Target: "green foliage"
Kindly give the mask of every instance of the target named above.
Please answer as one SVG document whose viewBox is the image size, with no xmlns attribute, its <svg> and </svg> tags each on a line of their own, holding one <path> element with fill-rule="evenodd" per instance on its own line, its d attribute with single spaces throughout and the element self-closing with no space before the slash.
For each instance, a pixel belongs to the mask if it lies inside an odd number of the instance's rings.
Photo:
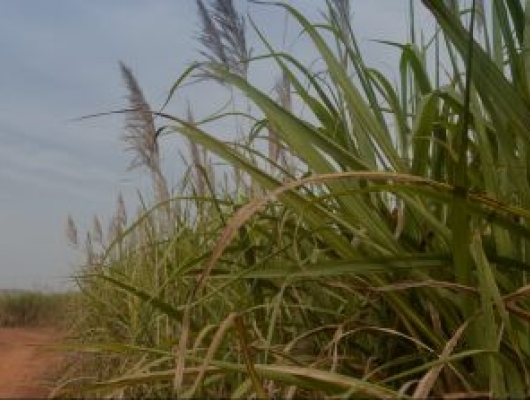
<svg viewBox="0 0 530 400">
<path fill-rule="evenodd" d="M 530 394 L 529 302 L 528 298 L 530 191 L 529 167 L 530 99 L 527 73 L 528 9 L 517 0 L 492 2 L 491 20 L 482 19 L 484 32 L 492 32 L 493 42 L 470 35 L 467 16 L 477 11 L 436 0 L 422 0 L 439 25 L 431 44 L 419 47 L 414 38 L 406 45 L 391 44 L 401 51 L 399 81 L 395 87 L 390 78 L 366 65 L 356 43 L 344 1 L 329 1 L 326 24 L 314 24 L 286 3 L 277 3 L 299 24 L 325 66 L 325 73 L 316 73 L 288 54 L 275 51 L 260 31 L 267 58 L 275 61 L 294 101 L 276 98 L 259 88 L 245 75 L 253 60 L 244 59 L 244 70 L 218 56 L 189 68 L 173 88 L 170 97 L 178 95 L 179 85 L 196 71 L 245 95 L 256 124 L 248 128 L 248 140 L 237 146 L 219 140 L 200 123 L 159 112 L 165 122 L 156 133 L 178 133 L 235 169 L 233 181 L 220 188 L 215 184 L 212 169 L 197 157 L 177 195 L 143 210 L 129 227 L 122 227 L 102 253 L 92 255 L 78 278 L 83 295 L 78 349 L 88 352 L 85 367 L 94 372 L 95 380 L 79 387 L 64 387 L 64 393 L 81 389 L 92 394 L 197 397 L 376 398 L 480 395 L 498 397 L 524 397 Z M 229 52 L 215 19 L 207 19 L 208 9 L 200 1 L 203 20 L 209 21 L 207 42 Z M 253 140 L 267 129 L 274 144 L 267 155 Z M 236 21 L 242 21 L 219 0 L 215 13 L 229 12 Z M 234 102 L 234 113 L 224 114 L 246 127 Z M 448 68 L 440 56 L 441 45 L 446 46 Z M 296 106 L 310 111 L 312 115 L 298 116 Z M 429 58 L 435 59 L 434 72 L 426 67 Z M 281 162 L 277 145 L 288 155 Z M 241 173 L 249 177 L 251 184 L 242 184 Z M 442 69 L 450 75 L 445 82 L 440 79 Z"/>
</svg>

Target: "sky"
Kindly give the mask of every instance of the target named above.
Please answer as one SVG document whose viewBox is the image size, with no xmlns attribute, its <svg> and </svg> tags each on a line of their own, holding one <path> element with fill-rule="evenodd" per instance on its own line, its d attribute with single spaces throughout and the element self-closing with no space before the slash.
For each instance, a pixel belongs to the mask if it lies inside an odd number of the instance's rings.
<svg viewBox="0 0 530 400">
<path fill-rule="evenodd" d="M 70 287 L 71 277 L 82 258 L 82 253 L 69 244 L 65 232 L 67 215 L 73 215 L 80 234 L 91 226 L 95 214 L 106 224 L 114 210 L 118 193 L 123 193 L 127 203 L 134 203 L 137 189 L 147 190 L 141 172 L 127 170 L 132 154 L 125 152 L 123 116 L 108 117 L 77 121 L 77 117 L 126 107 L 126 92 L 117 66 L 120 60 L 131 67 L 153 109 L 162 104 L 171 85 L 191 62 L 200 58 L 197 36 L 199 28 L 195 0 L 0 0 L 0 288 L 59 290 Z M 397 59 L 394 51 L 372 41 L 382 39 L 404 42 L 406 38 L 408 0 L 352 0 L 353 23 L 368 61 L 392 73 L 392 60 Z M 284 14 L 273 8 L 249 4 L 246 0 L 234 0 L 241 11 L 250 13 L 258 26 L 279 46 L 283 46 Z M 195 112 L 206 114 L 214 102 L 222 100 L 208 86 L 198 85 L 176 100 L 167 111 L 183 116 L 185 105 L 191 98 Z M 317 19 L 325 4 L 324 0 L 289 0 L 312 19 Z M 170 181 L 176 183 L 183 168 L 175 161 Z M 295 40 L 284 45 L 293 51 L 304 52 L 304 46 Z M 262 69 L 257 78 L 266 82 L 274 78 L 267 69 Z M 297 26 L 291 21 L 287 25 L 292 36 L 296 38 Z M 179 160 L 177 149 L 167 145 L 175 154 L 166 156 Z"/>
</svg>

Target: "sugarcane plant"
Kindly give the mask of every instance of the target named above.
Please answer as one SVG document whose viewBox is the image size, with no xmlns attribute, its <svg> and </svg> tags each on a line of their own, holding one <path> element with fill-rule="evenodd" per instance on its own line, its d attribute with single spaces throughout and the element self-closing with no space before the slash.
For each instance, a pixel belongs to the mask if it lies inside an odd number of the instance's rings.
<svg viewBox="0 0 530 400">
<path fill-rule="evenodd" d="M 410 1 L 410 43 L 383 42 L 400 53 L 397 81 L 366 64 L 350 18 L 354 3 L 344 0 L 327 0 L 324 21 L 312 22 L 287 2 L 257 2 L 256 7 L 276 7 L 286 13 L 310 42 L 322 68 L 313 71 L 290 52 L 276 49 L 252 19 L 241 16 L 232 0 L 197 1 L 202 27 L 203 60 L 192 64 L 172 86 L 163 108 L 150 109 L 132 95 L 133 104 L 124 112 L 149 121 L 147 142 L 128 135 L 140 148 L 182 134 L 191 144 L 192 164 L 179 189 L 170 195 L 159 167 L 149 167 L 156 187 L 162 187 L 154 205 L 142 208 L 135 221 L 121 229 L 77 278 L 86 302 L 76 349 L 87 352 L 85 367 L 96 372 L 93 381 L 64 385 L 57 393 L 80 390 L 94 394 L 194 397 L 376 398 L 445 396 L 524 397 L 530 394 L 530 317 L 527 274 L 530 269 L 530 157 L 530 53 L 530 5 L 517 0 L 481 1 L 422 0 L 421 6 L 433 16 L 433 37 L 418 41 L 415 17 L 421 5 Z M 224 113 L 196 121 L 189 109 L 183 117 L 165 111 L 168 102 L 179 95 L 185 82 L 205 79 L 229 90 L 232 104 Z M 259 88 L 248 73 L 254 62 L 274 62 L 281 83 L 272 91 Z M 220 139 L 207 126 L 214 119 L 234 119 L 246 133 L 243 140 L 232 144 Z M 224 162 L 233 171 L 224 184 L 213 178 L 213 159 Z M 262 54 L 249 50 L 246 33 L 250 26 L 261 42 Z M 140 90 L 126 66 L 121 67 L 131 92 Z"/>
</svg>

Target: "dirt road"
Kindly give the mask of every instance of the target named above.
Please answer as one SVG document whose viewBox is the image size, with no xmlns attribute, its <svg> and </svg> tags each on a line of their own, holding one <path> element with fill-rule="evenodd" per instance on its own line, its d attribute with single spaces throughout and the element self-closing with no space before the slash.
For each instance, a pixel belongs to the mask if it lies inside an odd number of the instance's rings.
<svg viewBox="0 0 530 400">
<path fill-rule="evenodd" d="M 49 381 L 57 371 L 58 366 L 61 359 L 60 355 L 52 350 L 42 348 L 45 346 L 58 343 L 60 336 L 58 331 L 50 328 L 1 328 L 0 333 L 0 398 L 32 398 L 47 397 L 49 393 Z"/>
</svg>

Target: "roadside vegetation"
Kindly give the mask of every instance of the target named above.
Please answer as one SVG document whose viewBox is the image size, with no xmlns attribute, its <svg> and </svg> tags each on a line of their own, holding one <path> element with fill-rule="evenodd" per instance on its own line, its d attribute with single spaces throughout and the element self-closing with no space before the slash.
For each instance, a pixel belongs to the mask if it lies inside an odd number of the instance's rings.
<svg viewBox="0 0 530 400">
<path fill-rule="evenodd" d="M 52 293 L 36 291 L 0 291 L 0 328 L 25 327 L 38 327 L 43 326 L 64 327 L 71 323 L 69 313 L 71 312 L 74 299 L 76 295 L 68 293 Z"/>
<path fill-rule="evenodd" d="M 98 219 L 86 240 L 86 261 L 76 278 L 82 294 L 73 346 L 84 355 L 56 393 L 98 396 L 205 398 L 332 398 L 522 397 L 530 396 L 530 310 L 528 276 L 530 269 L 530 52 L 530 6 L 520 1 L 410 1 L 410 43 L 387 43 L 402 55 L 392 76 L 365 64 L 350 17 L 353 3 L 343 0 L 317 2 L 325 8 L 321 21 L 310 21 L 285 2 L 262 6 L 281 8 L 312 45 L 319 62 L 313 70 L 287 52 L 275 50 L 252 20 L 239 14 L 231 0 L 198 1 L 204 61 L 193 64 L 171 88 L 168 101 L 178 97 L 182 87 L 197 78 L 226 87 L 233 101 L 223 111 L 204 119 L 194 118 L 193 103 L 183 116 L 167 113 L 165 106 L 150 107 L 129 67 L 120 65 L 129 96 L 126 142 L 135 155 L 134 166 L 144 169 L 152 177 L 153 191 L 141 210 L 129 217 L 121 199 L 109 232 L 104 234 Z M 178 188 L 170 188 L 161 165 L 160 146 L 180 134 L 189 142 L 189 167 Z M 275 63 L 279 79 L 275 88 L 259 89 L 252 80 L 251 68 L 263 59 Z M 433 38 L 416 33 L 415 14 L 423 6 L 437 21 Z M 230 121 L 243 138 L 229 143 L 213 128 L 216 120 Z M 256 29 L 261 53 L 249 51 L 248 29 Z M 71 240 L 78 242 L 70 219 Z"/>
</svg>

